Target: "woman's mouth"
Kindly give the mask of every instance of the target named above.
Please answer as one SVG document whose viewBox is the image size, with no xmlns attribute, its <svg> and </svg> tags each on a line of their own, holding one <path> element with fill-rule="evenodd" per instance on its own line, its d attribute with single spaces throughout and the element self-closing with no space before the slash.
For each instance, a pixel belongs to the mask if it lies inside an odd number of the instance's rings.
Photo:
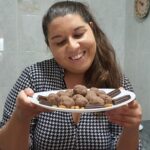
<svg viewBox="0 0 150 150">
<path fill-rule="evenodd" d="M 68 58 L 70 59 L 74 61 L 74 60 L 78 60 L 82 58 L 85 54 L 85 51 L 82 52 Z"/>
</svg>

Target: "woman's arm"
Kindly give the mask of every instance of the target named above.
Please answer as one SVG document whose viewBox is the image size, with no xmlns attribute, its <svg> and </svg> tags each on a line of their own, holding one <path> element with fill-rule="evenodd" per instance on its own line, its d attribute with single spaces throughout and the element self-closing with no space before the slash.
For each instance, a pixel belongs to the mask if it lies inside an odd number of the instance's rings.
<svg viewBox="0 0 150 150">
<path fill-rule="evenodd" d="M 28 98 L 28 96 L 32 96 L 34 92 L 30 89 L 28 88 L 24 90 L 23 90 L 19 93 L 17 97 L 15 110 L 13 111 L 12 115 L 5 125 L 0 129 L 0 148 L 3 150 L 27 150 L 29 146 L 29 138 L 30 122 L 34 115 L 38 113 L 35 106 L 32 104 Z"/>
<path fill-rule="evenodd" d="M 5 150 L 28 150 L 29 148 L 29 139 L 30 123 L 31 119 L 37 115 L 41 112 L 47 112 L 49 111 L 45 109 L 37 106 L 32 103 L 28 97 L 33 95 L 33 93 L 32 89 L 28 88 L 24 90 L 23 90 L 18 94 L 16 102 L 16 106 L 14 112 L 13 112 L 11 117 L 7 123 L 0 129 L 0 149 Z"/>
<path fill-rule="evenodd" d="M 134 128 L 132 130 L 132 128 L 130 129 L 124 128 L 122 133 L 118 141 L 117 148 L 117 150 L 127 150 L 125 149 L 132 150 L 138 150 L 139 144 L 139 132 L 138 128 Z"/>
<path fill-rule="evenodd" d="M 119 122 L 118 123 L 123 126 L 123 131 L 118 142 L 117 149 L 120 150 L 128 149 L 129 150 L 137 150 L 139 147 L 139 126 L 141 122 L 142 114 L 141 107 L 138 103 L 137 101 L 131 101 L 133 102 L 129 103 L 127 108 L 123 110 L 122 111 L 122 117 L 121 117 Z"/>
<path fill-rule="evenodd" d="M 111 122 L 119 125 L 123 127 L 123 130 L 118 140 L 117 145 L 117 150 L 124 150 L 128 149 L 129 150 L 137 150 L 139 147 L 139 126 L 141 121 L 142 111 L 141 113 L 141 108 L 137 101 L 132 101 L 132 102 L 125 106 L 121 107 L 117 109 L 112 110 L 108 112 L 106 112 L 106 114 L 108 117 L 109 121 L 111 121 Z"/>
<path fill-rule="evenodd" d="M 30 124 L 30 120 L 23 118 L 25 119 L 21 120 L 16 116 L 17 112 L 13 112 L 12 116 L 8 122 L 7 122 L 5 126 L 3 126 L 0 130 L 0 149 L 3 150 L 28 150 L 29 148 L 29 136 Z"/>
</svg>

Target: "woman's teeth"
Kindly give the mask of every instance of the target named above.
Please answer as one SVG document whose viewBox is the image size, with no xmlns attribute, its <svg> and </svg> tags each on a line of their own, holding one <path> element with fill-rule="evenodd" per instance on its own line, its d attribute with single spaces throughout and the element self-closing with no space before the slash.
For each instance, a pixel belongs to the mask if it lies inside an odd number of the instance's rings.
<svg viewBox="0 0 150 150">
<path fill-rule="evenodd" d="M 77 60 L 81 58 L 84 54 L 84 52 L 79 54 L 78 54 L 70 58 L 73 60 Z"/>
</svg>

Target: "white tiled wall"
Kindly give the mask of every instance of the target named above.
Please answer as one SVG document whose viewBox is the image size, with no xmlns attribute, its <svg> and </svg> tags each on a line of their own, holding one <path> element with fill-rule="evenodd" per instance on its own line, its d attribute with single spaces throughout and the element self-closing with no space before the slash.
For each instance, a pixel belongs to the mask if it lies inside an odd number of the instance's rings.
<svg viewBox="0 0 150 150">
<path fill-rule="evenodd" d="M 47 11 L 48 7 L 57 0 L 4 0 L 6 1 L 0 0 L 0 37 L 2 36 L 4 39 L 4 51 L 0 52 L 0 117 L 1 119 L 2 110 L 7 94 L 24 67 L 29 65 L 35 62 L 52 57 L 44 42 L 42 31 L 41 22 L 43 14 Z M 150 55 L 149 49 L 150 47 L 148 39 L 150 38 L 148 33 L 150 29 L 148 26 L 150 25 L 150 16 L 146 21 L 142 23 L 137 22 L 134 17 L 133 8 L 134 0 L 108 0 L 110 1 L 102 0 L 80 0 L 90 5 L 91 9 L 95 16 L 98 22 L 102 28 L 106 33 L 113 45 L 116 50 L 117 56 L 122 67 L 126 72 L 129 77 L 132 80 L 140 102 L 142 102 L 142 106 L 144 109 L 143 119 L 150 119 L 148 115 L 150 112 L 148 108 L 150 103 L 148 99 L 150 97 L 149 93 L 150 85 L 150 81 L 148 78 L 150 75 L 150 71 L 148 59 Z"/>
</svg>

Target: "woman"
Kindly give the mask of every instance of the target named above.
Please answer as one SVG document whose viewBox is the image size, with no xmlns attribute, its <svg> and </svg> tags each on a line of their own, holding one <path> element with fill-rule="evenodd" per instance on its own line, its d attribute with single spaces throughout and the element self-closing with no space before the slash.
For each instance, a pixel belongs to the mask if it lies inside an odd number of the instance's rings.
<svg viewBox="0 0 150 150">
<path fill-rule="evenodd" d="M 140 149 L 139 136 L 138 128 L 141 121 L 141 108 L 136 100 L 127 105 L 111 111 L 97 115 L 94 113 L 88 113 L 80 114 L 61 112 L 51 112 L 45 109 L 32 104 L 28 98 L 28 96 L 32 96 L 35 92 L 73 88 L 75 85 L 80 84 L 90 87 L 105 88 L 118 88 L 122 86 L 127 90 L 133 90 L 129 81 L 121 72 L 117 64 L 114 50 L 102 30 L 98 26 L 96 22 L 86 6 L 80 2 L 66 1 L 58 2 L 51 6 L 43 18 L 43 30 L 46 43 L 50 49 L 54 57 L 53 59 L 43 61 L 26 68 L 23 72 L 10 92 L 5 105 L 3 119 L 1 122 L 0 137 L 0 149 L 5 150 L 22 150 L 33 149 L 38 150 L 59 149 L 80 149 L 84 150 L 93 149 L 102 149 L 100 150 L 110 149 L 125 150 L 123 149 L 133 150 Z"/>
</svg>

